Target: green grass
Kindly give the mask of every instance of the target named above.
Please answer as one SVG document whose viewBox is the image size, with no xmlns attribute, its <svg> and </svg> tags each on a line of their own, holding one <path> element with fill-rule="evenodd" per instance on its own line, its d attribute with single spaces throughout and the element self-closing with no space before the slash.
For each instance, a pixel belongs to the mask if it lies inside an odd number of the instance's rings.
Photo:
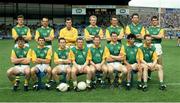
<svg viewBox="0 0 180 103">
<path fill-rule="evenodd" d="M 22 87 L 18 92 L 13 92 L 10 88 L 12 87 L 10 82 L 9 82 L 7 77 L 6 74 L 7 69 L 14 65 L 10 63 L 10 58 L 11 48 L 13 47 L 13 43 L 15 43 L 11 40 L 0 40 L 0 49 L 1 47 L 0 54 L 0 102 L 31 102 L 56 102 L 63 101 L 70 102 L 74 101 L 79 102 L 87 102 L 85 101 L 94 102 L 103 102 L 101 101 L 108 102 L 116 102 L 120 101 L 137 102 L 152 101 L 156 102 L 159 101 L 164 102 L 171 101 L 176 102 L 180 101 L 179 95 L 180 95 L 180 81 L 179 82 L 180 68 L 179 70 L 180 65 L 179 60 L 180 62 L 179 51 L 180 53 L 180 48 L 176 47 L 176 41 L 174 40 L 164 40 L 163 43 L 163 49 L 164 53 L 163 58 L 164 68 L 165 82 L 168 84 L 175 83 L 179 83 L 179 84 L 175 85 L 167 85 L 167 91 L 161 91 L 158 89 L 158 85 L 149 85 L 149 91 L 145 92 L 143 92 L 134 88 L 130 91 L 126 91 L 123 87 L 121 90 L 117 89 L 117 88 L 113 90 L 107 89 L 103 89 L 99 88 L 95 90 L 90 91 L 90 92 L 86 91 L 75 93 L 77 92 L 72 91 L 64 93 L 60 93 L 55 91 L 56 90 L 46 91 L 47 90 L 34 91 L 24 92 Z M 157 73 L 153 73 L 152 75 L 152 79 L 149 84 L 158 84 L 158 78 Z M 31 46 L 35 48 L 35 42 L 31 42 Z M 56 40 L 53 44 L 57 46 L 57 42 Z"/>
</svg>

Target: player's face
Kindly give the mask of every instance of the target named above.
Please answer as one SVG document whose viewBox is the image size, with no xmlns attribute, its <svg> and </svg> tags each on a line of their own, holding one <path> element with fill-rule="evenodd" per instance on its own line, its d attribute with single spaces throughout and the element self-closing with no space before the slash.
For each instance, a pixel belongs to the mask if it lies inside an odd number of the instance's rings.
<svg viewBox="0 0 180 103">
<path fill-rule="evenodd" d="M 130 38 L 129 40 L 128 38 L 128 42 L 130 45 L 134 45 L 135 38 L 134 40 L 134 38 Z"/>
<path fill-rule="evenodd" d="M 153 26 L 157 26 L 158 24 L 158 20 L 156 19 L 152 19 L 152 21 L 151 21 Z"/>
<path fill-rule="evenodd" d="M 151 45 L 151 42 L 152 38 L 150 37 L 146 37 L 145 41 L 146 45 L 149 45 L 147 46 Z"/>
<path fill-rule="evenodd" d="M 18 47 L 23 48 L 25 43 L 26 42 L 22 40 L 18 40 L 17 43 L 18 43 Z"/>
<path fill-rule="evenodd" d="M 72 21 L 71 20 L 67 20 L 66 22 L 66 26 L 67 28 L 71 28 L 72 26 Z"/>
<path fill-rule="evenodd" d="M 77 43 L 77 47 L 81 49 L 83 48 L 83 40 L 78 40 Z"/>
<path fill-rule="evenodd" d="M 64 40 L 60 40 L 59 44 L 60 48 L 64 48 L 63 49 L 66 47 L 66 41 Z"/>
<path fill-rule="evenodd" d="M 95 26 L 97 21 L 96 18 L 92 17 L 90 19 L 90 24 L 94 26 Z"/>
<path fill-rule="evenodd" d="M 23 25 L 24 23 L 24 19 L 22 18 L 18 18 L 17 21 L 18 25 Z"/>
<path fill-rule="evenodd" d="M 100 38 L 94 38 L 94 44 L 95 46 L 99 46 L 100 42 Z"/>
<path fill-rule="evenodd" d="M 39 46 L 44 46 L 45 42 L 45 40 L 43 39 L 39 39 L 38 42 Z"/>
<path fill-rule="evenodd" d="M 119 23 L 118 22 L 117 18 L 112 18 L 111 23 L 114 27 L 115 26 Z"/>
<path fill-rule="evenodd" d="M 118 38 L 117 34 L 113 33 L 111 37 L 113 42 L 117 42 L 117 36 Z"/>
<path fill-rule="evenodd" d="M 135 14 L 132 18 L 132 22 L 136 24 L 139 23 L 139 17 L 136 15 Z"/>
<path fill-rule="evenodd" d="M 41 22 L 43 27 L 47 27 L 49 23 L 48 19 L 47 18 L 43 18 Z"/>
</svg>

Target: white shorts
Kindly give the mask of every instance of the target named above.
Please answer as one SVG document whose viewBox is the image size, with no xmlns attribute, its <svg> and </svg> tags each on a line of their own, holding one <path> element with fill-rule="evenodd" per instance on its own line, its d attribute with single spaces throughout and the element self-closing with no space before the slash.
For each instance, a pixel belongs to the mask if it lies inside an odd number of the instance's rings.
<svg viewBox="0 0 180 103">
<path fill-rule="evenodd" d="M 49 67 L 49 64 L 38 64 L 34 67 L 39 68 L 37 69 L 41 72 L 45 72 L 45 69 Z"/>
<path fill-rule="evenodd" d="M 110 65 L 114 67 L 114 70 L 125 72 L 127 72 L 127 71 L 126 67 L 119 62 L 111 62 L 113 63 L 108 63 L 108 65 Z"/>
<path fill-rule="evenodd" d="M 83 71 L 81 70 L 83 66 L 83 65 L 77 65 L 78 72 L 79 71 Z"/>
<path fill-rule="evenodd" d="M 52 49 L 52 45 L 47 45 L 44 47 L 49 47 L 47 48 Z"/>
<path fill-rule="evenodd" d="M 69 45 L 71 46 L 66 46 L 66 48 L 70 48 L 70 49 L 76 46 L 72 45 Z"/>
<path fill-rule="evenodd" d="M 92 47 L 93 45 L 93 43 L 89 43 L 91 44 L 86 44 L 88 48 Z"/>
<path fill-rule="evenodd" d="M 60 71 L 62 72 L 66 72 L 67 68 L 71 67 L 70 66 L 69 64 L 60 64 L 56 67 L 59 68 Z"/>
<path fill-rule="evenodd" d="M 133 44 L 138 47 L 142 46 L 144 44 L 136 42 Z"/>
<path fill-rule="evenodd" d="M 27 47 L 29 47 L 29 43 L 27 43 L 23 44 Z M 18 46 L 17 42 L 14 46 L 14 47 L 18 47 Z"/>
<path fill-rule="evenodd" d="M 155 46 L 156 50 L 156 52 L 158 56 L 163 54 L 162 49 L 162 48 L 161 44 L 152 44 Z"/>
<path fill-rule="evenodd" d="M 26 73 L 25 72 L 26 67 L 27 68 L 31 68 L 30 67 L 29 65 L 18 65 L 14 67 L 22 74 Z"/>
</svg>

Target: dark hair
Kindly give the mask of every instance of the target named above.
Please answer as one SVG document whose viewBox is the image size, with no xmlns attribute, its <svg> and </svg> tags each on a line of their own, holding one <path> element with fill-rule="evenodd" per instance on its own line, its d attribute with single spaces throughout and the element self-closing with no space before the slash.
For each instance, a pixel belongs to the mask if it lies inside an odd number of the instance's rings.
<svg viewBox="0 0 180 103">
<path fill-rule="evenodd" d="M 43 17 L 42 20 L 45 19 L 47 19 L 49 22 L 49 18 L 47 17 Z"/>
<path fill-rule="evenodd" d="M 111 17 L 111 21 L 113 17 L 114 18 L 118 19 L 118 17 L 116 15 L 112 15 Z"/>
<path fill-rule="evenodd" d="M 134 16 L 138 16 L 139 18 L 139 14 L 137 13 L 133 13 L 131 16 L 132 19 Z"/>
<path fill-rule="evenodd" d="M 25 43 L 25 39 L 22 37 L 20 36 L 16 38 L 15 42 L 20 41 L 24 41 Z"/>
<path fill-rule="evenodd" d="M 38 37 L 38 42 L 39 40 L 39 39 L 43 39 L 45 42 L 45 38 L 43 37 Z"/>
<path fill-rule="evenodd" d="M 23 15 L 19 15 L 18 14 L 17 19 L 19 18 L 23 18 L 24 20 L 24 16 Z"/>
<path fill-rule="evenodd" d="M 133 34 L 129 34 L 127 37 L 127 39 L 136 39 L 136 36 Z"/>
<path fill-rule="evenodd" d="M 99 35 L 95 35 L 93 39 L 97 38 L 101 39 Z"/>
<path fill-rule="evenodd" d="M 151 22 L 153 19 L 158 19 L 156 20 L 160 19 L 156 16 L 152 16 L 151 18 Z"/>
<path fill-rule="evenodd" d="M 115 32 L 111 32 L 111 36 L 112 34 L 116 34 L 117 36 L 117 33 Z"/>
<path fill-rule="evenodd" d="M 76 39 L 76 42 L 80 40 L 84 41 L 82 40 L 84 39 L 80 37 Z"/>
<path fill-rule="evenodd" d="M 64 20 L 66 21 L 64 22 L 69 21 L 71 20 L 72 22 L 72 18 L 71 17 L 68 17 Z"/>
<path fill-rule="evenodd" d="M 58 41 L 59 44 L 61 40 L 67 41 L 64 39 L 66 38 L 59 38 Z"/>
<path fill-rule="evenodd" d="M 145 36 L 144 34 L 144 39 L 148 38 L 146 37 L 151 37 L 151 35 L 147 34 Z"/>
</svg>

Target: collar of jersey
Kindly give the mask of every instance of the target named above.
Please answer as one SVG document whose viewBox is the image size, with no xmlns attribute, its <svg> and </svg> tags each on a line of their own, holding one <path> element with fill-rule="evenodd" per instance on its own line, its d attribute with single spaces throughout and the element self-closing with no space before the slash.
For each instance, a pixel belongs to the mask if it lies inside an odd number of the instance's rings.
<svg viewBox="0 0 180 103">
<path fill-rule="evenodd" d="M 40 46 L 37 46 L 37 48 L 40 48 Z M 45 47 L 46 46 L 42 47 L 45 48 Z M 42 48 L 41 47 L 41 49 L 42 49 Z"/>
<path fill-rule="evenodd" d="M 46 27 L 42 26 L 40 27 L 43 28 L 49 28 L 49 26 Z"/>
<path fill-rule="evenodd" d="M 143 44 L 143 47 L 150 48 L 153 46 L 147 47 L 147 45 L 145 44 Z"/>
<path fill-rule="evenodd" d="M 99 49 L 101 47 L 101 43 L 98 47 Z M 91 47 L 96 48 L 94 44 L 93 45 L 93 46 Z"/>
<path fill-rule="evenodd" d="M 156 26 L 151 25 L 151 27 L 155 28 L 160 27 L 158 25 Z"/>
<path fill-rule="evenodd" d="M 118 44 L 118 42 L 114 43 L 111 41 L 110 44 Z"/>
<path fill-rule="evenodd" d="M 94 27 L 91 25 L 89 25 L 89 27 Z M 96 27 L 97 27 L 97 25 L 93 26 Z"/>
<path fill-rule="evenodd" d="M 115 26 L 111 25 L 111 27 L 120 27 L 117 25 Z"/>
<path fill-rule="evenodd" d="M 140 24 L 138 23 L 136 24 L 132 22 L 133 25 L 136 26 Z"/>
<path fill-rule="evenodd" d="M 64 28 L 69 31 L 73 30 L 73 28 L 72 26 L 70 30 L 68 30 L 67 27 Z"/>
<path fill-rule="evenodd" d="M 25 46 L 25 44 L 23 48 L 27 47 Z M 20 49 L 18 45 L 17 47 L 19 49 Z M 22 49 L 22 48 L 21 47 L 21 49 Z"/>
<path fill-rule="evenodd" d="M 83 48 L 81 49 L 84 49 L 85 48 L 83 44 Z M 80 49 L 77 47 L 76 45 L 76 49 Z"/>
<path fill-rule="evenodd" d="M 64 50 L 68 48 L 65 47 L 64 49 L 61 49 L 59 46 L 58 50 Z"/>
<path fill-rule="evenodd" d="M 17 23 L 16 27 L 24 27 L 26 25 L 19 26 Z"/>
</svg>

